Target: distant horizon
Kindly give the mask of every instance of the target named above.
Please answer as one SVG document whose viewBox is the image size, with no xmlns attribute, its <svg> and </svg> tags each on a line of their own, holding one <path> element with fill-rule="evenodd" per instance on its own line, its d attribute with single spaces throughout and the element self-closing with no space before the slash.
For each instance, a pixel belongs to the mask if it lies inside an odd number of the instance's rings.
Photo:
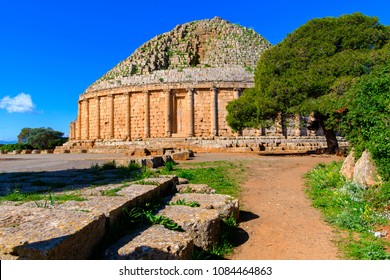
<svg viewBox="0 0 390 280">
<path fill-rule="evenodd" d="M 0 44 L 0 60 L 2 64 L 0 72 L 0 140 L 15 142 L 22 128 L 50 127 L 68 135 L 70 122 L 77 118 L 77 100 L 86 88 L 115 66 L 134 52 L 137 48 L 157 35 L 168 32 L 178 25 L 196 20 L 211 19 L 217 16 L 228 21 L 253 29 L 274 45 L 283 40 L 287 35 L 311 19 L 330 16 L 335 17 L 356 12 L 360 12 L 368 16 L 376 16 L 383 25 L 390 25 L 390 2 L 383 0 L 366 1 L 362 0 L 350 1 L 329 0 L 318 2 L 305 0 L 297 1 L 279 0 L 277 4 L 267 1 L 249 1 L 245 2 L 227 1 L 210 1 L 200 0 L 195 3 L 178 1 L 162 2 L 158 1 L 132 2 L 122 0 L 70 1 L 62 2 L 21 0 L 14 3 L 9 1 L 4 2 L 0 11 L 0 25 L 3 44 Z"/>
</svg>

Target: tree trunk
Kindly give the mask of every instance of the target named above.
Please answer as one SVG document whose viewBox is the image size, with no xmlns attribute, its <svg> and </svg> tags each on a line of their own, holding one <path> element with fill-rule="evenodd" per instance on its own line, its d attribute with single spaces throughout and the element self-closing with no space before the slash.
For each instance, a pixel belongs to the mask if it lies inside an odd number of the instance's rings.
<svg viewBox="0 0 390 280">
<path fill-rule="evenodd" d="M 316 119 L 317 119 L 321 128 L 323 129 L 324 133 L 327 143 L 327 153 L 331 154 L 335 154 L 338 151 L 339 147 L 338 142 L 336 136 L 336 132 L 332 129 L 326 128 L 326 126 L 324 122 L 324 117 L 320 115 L 321 116 L 316 115 Z"/>
</svg>

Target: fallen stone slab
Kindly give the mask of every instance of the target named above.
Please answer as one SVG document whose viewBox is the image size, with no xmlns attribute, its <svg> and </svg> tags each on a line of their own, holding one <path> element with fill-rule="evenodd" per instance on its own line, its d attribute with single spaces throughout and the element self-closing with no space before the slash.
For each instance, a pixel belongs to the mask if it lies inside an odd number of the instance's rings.
<svg viewBox="0 0 390 280">
<path fill-rule="evenodd" d="M 215 209 L 194 208 L 186 206 L 166 206 L 165 208 L 159 211 L 156 215 L 162 215 L 174 221 L 186 232 L 193 238 L 195 245 L 203 249 L 207 250 L 211 248 L 215 244 L 218 242 L 220 235 L 220 221 L 219 214 Z"/>
<path fill-rule="evenodd" d="M 75 211 L 66 211 L 58 209 L 36 208 L 32 208 L 20 206 L 10 206 L 2 205 L 0 208 L 0 255 L 7 255 L 16 256 L 22 259 L 45 259 L 49 260 L 58 259 L 87 259 L 91 254 L 94 248 L 101 240 L 105 232 L 105 216 Z"/>
<path fill-rule="evenodd" d="M 215 192 L 215 190 L 211 188 L 206 184 L 193 184 L 185 183 L 187 184 L 182 184 L 176 185 L 176 188 L 177 192 L 182 193 L 195 193 L 214 194 Z"/>
<path fill-rule="evenodd" d="M 189 159 L 190 157 L 190 152 L 186 151 L 182 151 L 184 152 L 176 152 L 171 154 L 171 158 L 175 161 L 184 161 Z"/>
<path fill-rule="evenodd" d="M 217 210 L 221 219 L 227 219 L 232 216 L 237 222 L 239 218 L 239 203 L 238 199 L 236 199 L 228 195 L 216 194 L 189 193 L 178 193 L 168 198 L 169 202 L 173 203 L 184 200 L 186 202 L 194 201 L 200 204 L 200 208 L 213 209 Z"/>
<path fill-rule="evenodd" d="M 117 243 L 109 248 L 105 252 L 105 259 L 116 260 L 187 260 L 191 258 L 194 248 L 193 241 L 187 233 L 170 230 L 161 225 L 155 225 L 148 228 L 143 228 L 138 230 L 134 233 L 121 238 Z"/>
</svg>

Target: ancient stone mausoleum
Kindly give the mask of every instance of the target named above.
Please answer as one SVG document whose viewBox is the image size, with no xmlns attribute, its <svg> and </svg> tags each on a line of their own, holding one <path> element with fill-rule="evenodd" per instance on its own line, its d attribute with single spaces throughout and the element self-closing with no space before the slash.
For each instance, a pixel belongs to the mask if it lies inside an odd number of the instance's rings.
<svg viewBox="0 0 390 280">
<path fill-rule="evenodd" d="M 228 126 L 226 120 L 228 102 L 239 97 L 243 90 L 254 86 L 254 71 L 257 62 L 263 51 L 271 47 L 269 42 L 253 30 L 215 17 L 210 20 L 200 20 L 176 26 L 173 30 L 155 37 L 138 48 L 133 54 L 109 71 L 86 90 L 78 99 L 78 117 L 70 126 L 70 138 L 65 147 L 84 147 L 89 148 L 109 146 L 137 145 L 143 141 L 171 141 L 176 139 L 176 146 L 190 139 L 218 139 L 222 137 L 234 137 L 238 136 Z M 242 136 L 282 136 L 281 121 L 271 129 L 247 130 L 242 132 Z M 295 131 L 291 129 L 284 134 L 300 135 L 299 126 L 295 126 Z"/>
<path fill-rule="evenodd" d="M 270 47 L 270 43 L 251 29 L 232 24 L 219 18 L 197 21 L 177 26 L 172 31 L 158 36 L 142 45 L 129 57 L 120 63 L 88 88 L 80 97 L 78 103 L 78 115 L 76 121 L 71 124 L 70 133 L 70 140 L 118 139 L 129 140 L 162 137 L 189 137 L 232 136 L 233 133 L 226 123 L 226 106 L 228 102 L 238 97 L 244 88 L 253 87 L 253 71 L 259 57 L 264 50 Z"/>
</svg>

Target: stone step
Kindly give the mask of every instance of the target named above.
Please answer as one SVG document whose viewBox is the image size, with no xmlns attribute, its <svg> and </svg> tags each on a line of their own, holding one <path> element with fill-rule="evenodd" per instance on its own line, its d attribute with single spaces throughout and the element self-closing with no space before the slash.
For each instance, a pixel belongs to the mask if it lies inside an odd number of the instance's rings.
<svg viewBox="0 0 390 280">
<path fill-rule="evenodd" d="M 85 259 L 89 257 L 93 249 L 101 240 L 105 233 L 105 216 L 77 211 L 68 211 L 57 209 L 35 208 L 20 206 L 10 206 L 2 205 L 0 209 L 0 255 L 6 259 L 10 255 L 20 259 L 32 259 L 36 260 L 41 259 L 51 260 L 58 259 Z"/>
<path fill-rule="evenodd" d="M 118 187 L 118 185 L 112 185 L 80 191 L 85 200 L 81 201 L 68 201 L 61 203 L 39 202 L 29 202 L 22 205 L 0 205 L 0 258 L 7 259 L 6 255 L 12 255 L 24 259 L 87 259 L 104 236 L 116 230 L 126 222 L 126 214 L 124 210 L 136 207 L 144 206 L 147 202 L 172 193 L 174 186 L 178 180 L 176 176 L 157 177 L 141 181 L 145 185 L 133 184 L 119 190 L 116 196 L 102 196 L 102 191 Z"/>
<path fill-rule="evenodd" d="M 237 222 L 239 218 L 239 203 L 238 199 L 236 199 L 228 195 L 216 194 L 191 193 L 178 193 L 167 198 L 167 201 L 171 203 L 175 203 L 179 201 L 183 200 L 188 203 L 192 201 L 199 203 L 201 208 L 209 209 L 213 209 L 217 210 L 221 219 L 227 219 L 232 216 Z"/>
<path fill-rule="evenodd" d="M 147 228 L 141 228 L 134 233 L 123 237 L 114 245 L 110 247 L 105 251 L 104 258 L 111 260 L 190 260 L 193 253 L 194 247 L 192 238 L 187 233 L 170 230 L 161 225 L 154 225 Z"/>
<path fill-rule="evenodd" d="M 211 194 L 215 193 L 215 190 L 211 188 L 206 184 L 191 184 L 188 183 L 184 184 L 180 184 L 176 185 L 176 191 L 180 193 L 200 193 Z"/>
<path fill-rule="evenodd" d="M 211 249 L 210 248 L 219 241 L 220 233 L 220 220 L 218 211 L 212 209 L 196 208 L 185 206 L 165 206 L 165 208 L 157 212 L 156 215 L 162 215 L 172 220 L 178 224 L 183 230 L 189 234 L 194 241 L 195 245 L 205 250 Z"/>
</svg>

